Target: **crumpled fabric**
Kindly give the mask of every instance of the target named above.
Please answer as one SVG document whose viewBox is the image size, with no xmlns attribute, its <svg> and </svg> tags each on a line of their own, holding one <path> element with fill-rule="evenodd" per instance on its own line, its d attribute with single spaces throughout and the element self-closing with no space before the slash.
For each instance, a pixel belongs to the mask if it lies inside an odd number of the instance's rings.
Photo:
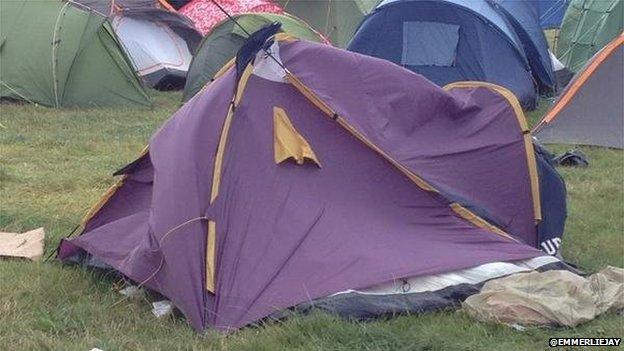
<svg viewBox="0 0 624 351">
<path fill-rule="evenodd" d="M 572 327 L 591 320 L 605 312 L 624 308 L 624 269 L 609 266 L 601 271 L 586 278 L 565 270 L 555 270 L 542 273 L 538 272 L 520 273 L 487 282 L 483 287 L 480 293 L 470 296 L 463 304 L 463 309 L 471 316 L 479 321 L 512 324 L 543 326 L 565 326 Z"/>
</svg>

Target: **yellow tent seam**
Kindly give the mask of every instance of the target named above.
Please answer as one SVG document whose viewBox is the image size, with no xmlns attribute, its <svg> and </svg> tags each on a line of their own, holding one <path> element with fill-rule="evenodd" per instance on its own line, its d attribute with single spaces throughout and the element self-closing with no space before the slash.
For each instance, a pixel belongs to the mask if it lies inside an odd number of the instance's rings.
<svg viewBox="0 0 624 351">
<path fill-rule="evenodd" d="M 508 101 L 514 111 L 515 116 L 522 133 L 524 143 L 531 188 L 532 200 L 535 223 L 539 223 L 542 219 L 541 212 L 541 203 L 539 187 L 539 181 L 537 167 L 537 163 L 531 135 L 525 116 L 518 100 L 512 92 L 505 88 L 495 84 L 485 82 L 473 81 L 464 81 L 447 84 L 443 89 L 447 91 L 458 88 L 468 88 L 485 87 L 499 94 Z"/>
<path fill-rule="evenodd" d="M 572 81 L 570 86 L 566 89 L 553 107 L 548 111 L 546 115 L 533 129 L 534 133 L 541 129 L 545 125 L 553 121 L 564 108 L 567 107 L 572 100 L 577 94 L 580 89 L 601 65 L 613 54 L 619 46 L 624 44 L 624 33 L 622 33 L 600 51 L 588 66 Z"/>
<path fill-rule="evenodd" d="M 295 76 L 291 72 L 286 71 L 286 79 L 311 102 L 332 119 L 366 145 L 382 156 L 423 190 L 436 193 L 440 192 L 413 172 L 391 157 L 352 126 L 348 122 L 347 120 L 340 116 L 311 90 L 306 86 Z M 480 228 L 488 230 L 493 233 L 511 240 L 516 241 L 509 234 L 494 226 L 464 207 L 456 203 L 448 204 L 454 212 L 467 221 Z"/>
<path fill-rule="evenodd" d="M 213 175 L 212 179 L 210 203 L 212 204 L 218 195 L 221 177 L 222 166 L 225 148 L 227 144 L 228 135 L 234 113 L 235 106 L 240 102 L 249 78 L 253 71 L 253 65 L 249 64 L 244 71 L 238 83 L 234 99 L 230 105 L 222 128 L 213 168 Z M 208 224 L 206 251 L 206 260 L 205 264 L 206 274 L 206 289 L 214 294 L 215 290 L 216 252 L 216 221 L 210 220 Z"/>
</svg>

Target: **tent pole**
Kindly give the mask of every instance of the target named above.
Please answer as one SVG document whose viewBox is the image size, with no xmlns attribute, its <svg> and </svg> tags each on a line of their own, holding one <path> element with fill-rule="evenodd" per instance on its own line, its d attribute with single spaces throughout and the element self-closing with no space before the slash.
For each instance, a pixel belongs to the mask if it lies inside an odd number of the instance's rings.
<svg viewBox="0 0 624 351">
<path fill-rule="evenodd" d="M 250 33 L 231 15 L 220 5 L 218 3 L 216 0 L 210 0 L 214 5 L 218 7 L 220 11 L 221 11 L 240 28 L 249 38 L 252 34 Z M 287 72 L 289 72 L 285 66 L 270 53 L 267 49 L 263 47 L 262 49 L 266 55 L 272 59 L 283 69 Z"/>
</svg>

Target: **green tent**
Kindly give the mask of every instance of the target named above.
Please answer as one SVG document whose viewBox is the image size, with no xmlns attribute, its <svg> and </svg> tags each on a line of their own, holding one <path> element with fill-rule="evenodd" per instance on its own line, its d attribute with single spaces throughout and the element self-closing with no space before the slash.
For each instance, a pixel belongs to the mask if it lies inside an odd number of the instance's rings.
<svg viewBox="0 0 624 351">
<path fill-rule="evenodd" d="M 591 57 L 620 34 L 623 30 L 624 5 L 622 0 L 572 0 L 565 14 L 557 43 L 557 56 L 564 65 L 573 71 L 578 72 Z"/>
<path fill-rule="evenodd" d="M 276 0 L 283 7 L 285 11 L 299 17 L 330 40 L 334 46 L 345 48 L 353 36 L 359 25 L 365 16 L 372 11 L 381 0 Z"/>
<path fill-rule="evenodd" d="M 151 106 L 151 102 L 123 51 L 110 25 L 105 18 L 95 13 L 79 9 L 66 2 L 50 1 L 11 0 L 0 2 L 0 98 L 18 99 L 51 107 L 78 106 L 82 107 L 97 106 Z"/>
<path fill-rule="evenodd" d="M 246 42 L 247 34 L 232 21 L 226 20 L 213 28 L 204 38 L 200 44 L 188 70 L 183 98 L 185 102 L 195 95 L 205 85 L 213 79 L 215 74 L 229 61 L 234 57 L 239 49 Z M 263 13 L 251 13 L 234 16 L 237 22 L 249 33 L 253 33 L 268 24 L 275 22 L 281 22 L 283 31 L 297 38 L 319 42 L 323 41 L 321 35 L 305 23 L 294 16 Z"/>
</svg>

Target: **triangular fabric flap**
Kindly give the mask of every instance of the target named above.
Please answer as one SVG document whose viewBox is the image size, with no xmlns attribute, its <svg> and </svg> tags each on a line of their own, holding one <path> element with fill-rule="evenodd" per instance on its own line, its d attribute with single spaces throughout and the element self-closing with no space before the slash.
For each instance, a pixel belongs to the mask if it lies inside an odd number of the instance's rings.
<svg viewBox="0 0 624 351">
<path fill-rule="evenodd" d="M 322 166 L 310 145 L 305 139 L 294 127 L 284 110 L 279 107 L 274 107 L 274 147 L 275 163 L 278 164 L 291 157 L 297 164 L 302 165 L 307 159 L 313 162 L 320 167 Z"/>
</svg>

